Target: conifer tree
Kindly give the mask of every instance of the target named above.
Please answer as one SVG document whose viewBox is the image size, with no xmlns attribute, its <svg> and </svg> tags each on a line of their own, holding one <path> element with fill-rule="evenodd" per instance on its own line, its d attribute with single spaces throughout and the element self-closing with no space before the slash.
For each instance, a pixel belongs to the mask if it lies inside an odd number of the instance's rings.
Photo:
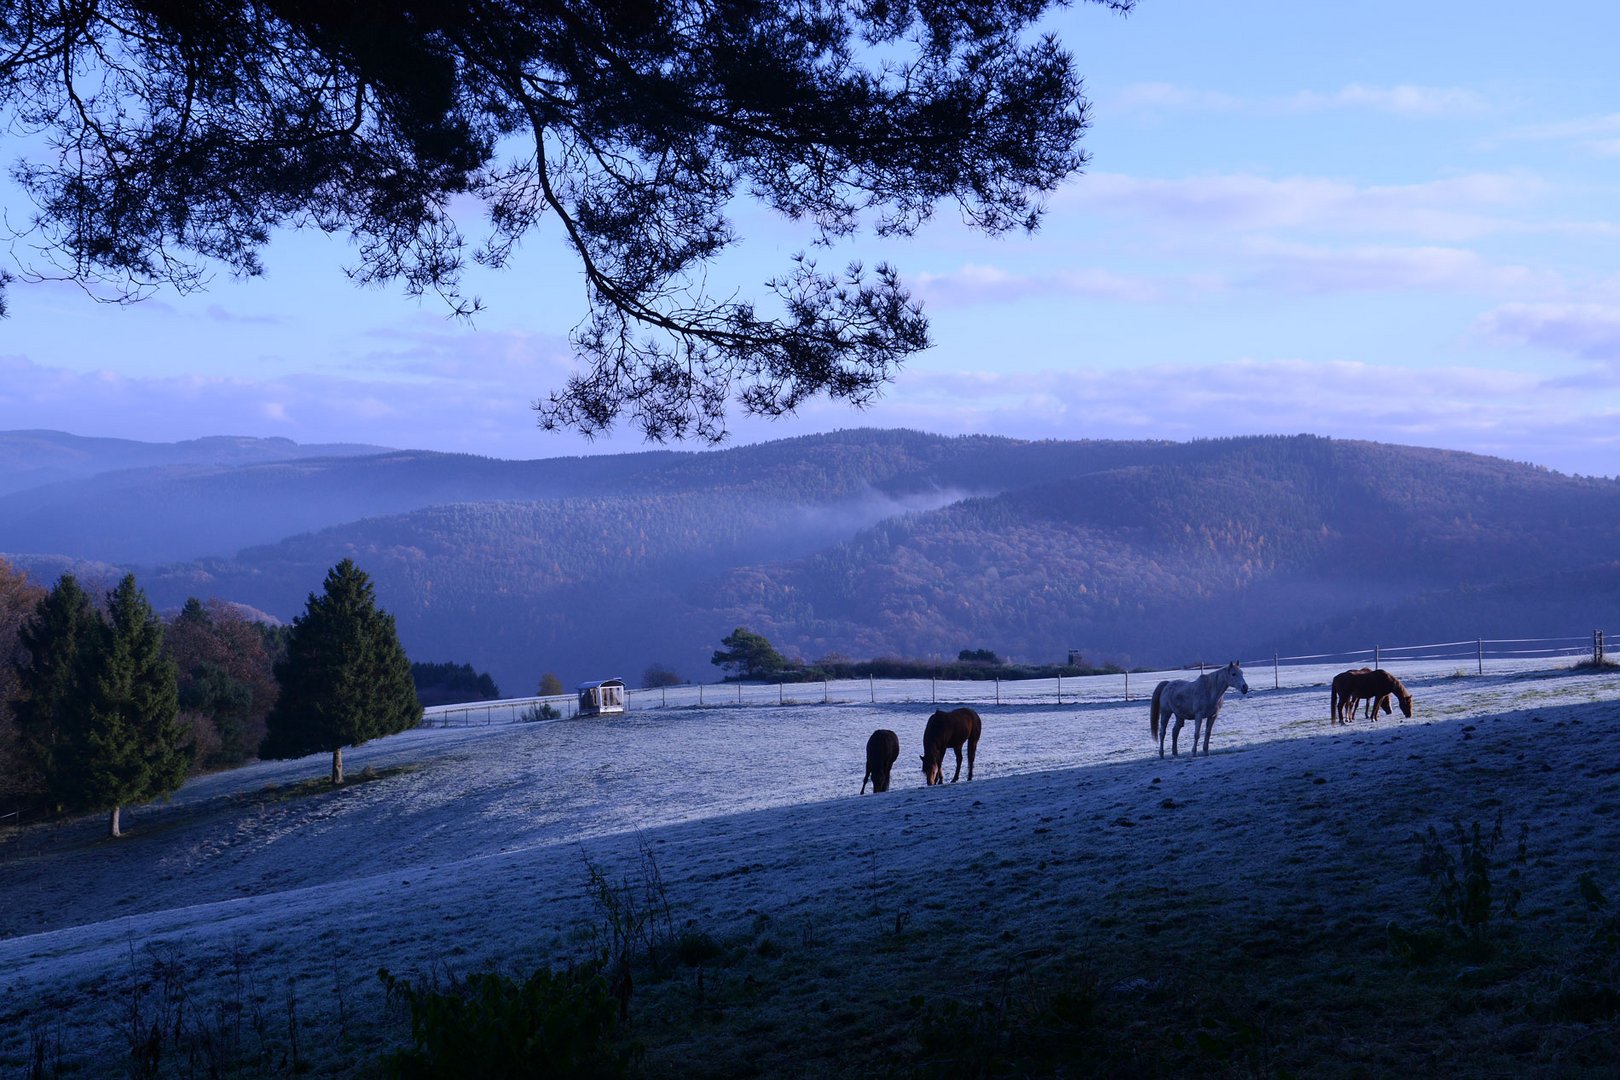
<svg viewBox="0 0 1620 1080">
<path fill-rule="evenodd" d="M 778 674 L 788 667 L 788 662 L 763 635 L 739 626 L 720 642 L 726 649 L 715 651 L 711 661 L 716 666 L 733 668 L 740 678 L 763 678 Z"/>
<path fill-rule="evenodd" d="M 18 698 L 14 710 L 22 753 L 42 783 L 51 805 L 59 812 L 75 800 L 77 771 L 73 761 L 73 726 L 83 708 L 81 678 L 85 644 L 99 622 L 90 598 L 71 574 L 64 574 L 38 602 L 31 617 L 22 626 L 17 637 L 25 658 L 16 667 Z"/>
<path fill-rule="evenodd" d="M 193 754 L 184 727 L 178 720 L 177 668 L 163 650 L 163 627 L 132 574 L 126 574 L 107 597 L 107 621 L 94 623 L 81 656 L 83 708 L 72 739 L 74 802 L 80 809 L 109 810 L 109 836 L 120 837 L 121 807 L 168 796 L 185 781 Z"/>
<path fill-rule="evenodd" d="M 343 784 L 342 748 L 417 726 L 422 714 L 407 657 L 399 641 L 393 616 L 377 608 L 371 579 L 350 559 L 344 559 L 327 574 L 322 595 L 310 594 L 304 614 L 296 618 L 288 636 L 286 657 L 275 665 L 281 692 L 268 718 L 268 733 L 259 754 L 267 758 L 292 758 L 318 752 L 332 753 L 332 784 Z"/>
</svg>

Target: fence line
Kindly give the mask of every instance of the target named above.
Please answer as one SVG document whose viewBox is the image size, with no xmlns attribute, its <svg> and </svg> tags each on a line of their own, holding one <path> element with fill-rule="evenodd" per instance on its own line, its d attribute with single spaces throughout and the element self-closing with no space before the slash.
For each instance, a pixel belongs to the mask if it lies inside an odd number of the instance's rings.
<svg viewBox="0 0 1620 1080">
<path fill-rule="evenodd" d="M 737 706 L 876 703 L 1029 704 L 1079 705 L 1144 699 L 1160 678 L 1181 677 L 1205 666 L 1199 662 L 1172 669 L 1024 680 L 949 680 L 936 677 L 879 680 L 874 677 L 816 682 L 687 684 L 655 688 L 626 688 L 628 710 Z M 1332 677 L 1331 667 L 1403 665 L 1402 677 L 1461 674 L 1469 668 L 1483 676 L 1488 662 L 1495 671 L 1529 670 L 1534 664 L 1564 658 L 1604 659 L 1604 634 L 1600 629 L 1589 636 L 1465 640 L 1291 656 L 1274 655 L 1242 662 L 1252 677 L 1267 667 L 1273 672 L 1273 689 L 1282 689 L 1286 669 L 1289 687 L 1322 684 Z M 572 694 L 430 707 L 423 712 L 425 726 L 479 726 L 541 719 L 540 710 L 548 705 L 560 720 L 576 716 L 577 700 Z"/>
</svg>

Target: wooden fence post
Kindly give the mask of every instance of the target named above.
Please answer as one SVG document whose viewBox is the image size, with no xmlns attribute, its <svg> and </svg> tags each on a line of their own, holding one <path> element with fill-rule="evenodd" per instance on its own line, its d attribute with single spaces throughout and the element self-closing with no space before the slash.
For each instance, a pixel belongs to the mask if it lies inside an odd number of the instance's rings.
<svg viewBox="0 0 1620 1080">
<path fill-rule="evenodd" d="M 1274 652 L 1274 689 L 1280 689 L 1279 653 Z"/>
</svg>

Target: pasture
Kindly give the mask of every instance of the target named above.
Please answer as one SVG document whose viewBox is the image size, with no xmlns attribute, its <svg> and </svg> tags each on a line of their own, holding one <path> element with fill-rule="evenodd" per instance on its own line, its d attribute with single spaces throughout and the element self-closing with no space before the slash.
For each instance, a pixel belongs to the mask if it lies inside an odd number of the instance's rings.
<svg viewBox="0 0 1620 1080">
<path fill-rule="evenodd" d="M 251 1075 L 301 1067 L 320 1075 L 368 1075 L 381 1047 L 405 1038 L 400 1013 L 385 1002 L 376 969 L 425 980 L 491 968 L 515 974 L 582 955 L 602 917 L 587 888 L 592 870 L 649 890 L 677 935 L 706 947 L 637 974 L 629 1033 L 644 1046 L 647 1076 L 1091 1075 L 1608 1076 L 1620 1065 L 1620 673 L 1541 669 L 1485 674 L 1399 671 L 1416 702 L 1415 716 L 1329 725 L 1328 671 L 1300 673 L 1281 688 L 1250 670 L 1251 694 L 1227 698 L 1206 757 L 1158 758 L 1145 701 L 972 703 L 984 720 L 973 781 L 924 788 L 919 753 L 929 704 L 820 703 L 672 708 L 603 719 L 411 731 L 345 753 L 350 772 L 377 777 L 327 792 L 322 758 L 265 763 L 192 781 L 167 804 L 127 811 L 125 840 L 106 841 L 99 817 L 0 834 L 0 1075 L 28 1075 L 29 1054 L 45 1049 L 68 1075 L 124 1075 L 133 1009 L 253 1019 Z M 1498 820 L 1508 833 L 1492 859 L 1493 916 L 1472 943 L 1433 937 L 1425 831 Z M 876 727 L 896 730 L 901 744 L 891 792 L 860 795 L 866 739 Z"/>
</svg>

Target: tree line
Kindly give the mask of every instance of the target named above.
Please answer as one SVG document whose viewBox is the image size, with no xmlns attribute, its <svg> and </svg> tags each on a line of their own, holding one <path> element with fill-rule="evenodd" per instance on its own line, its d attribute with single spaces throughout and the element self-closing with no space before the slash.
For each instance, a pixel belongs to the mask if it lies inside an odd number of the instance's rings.
<svg viewBox="0 0 1620 1080">
<path fill-rule="evenodd" d="M 319 752 L 332 754 L 332 783 L 343 783 L 342 749 L 418 725 L 422 712 L 411 669 L 391 616 L 377 607 L 370 578 L 347 558 L 329 571 L 320 594 L 310 593 L 304 612 L 285 628 L 252 621 L 225 604 L 190 599 L 173 620 L 161 620 L 131 573 L 101 597 L 91 596 L 70 572 L 43 589 L 0 560 L 0 796 L 11 803 L 47 806 L 54 814 L 107 812 L 109 836 L 120 836 L 122 808 L 168 797 L 194 772 L 240 764 L 252 758 L 293 758 Z"/>
<path fill-rule="evenodd" d="M 1014 680 L 1119 673 L 1125 670 L 1113 664 L 1097 667 L 1083 664 L 1079 655 L 1071 652 L 1068 663 L 1035 665 L 1009 662 L 990 649 L 961 649 L 953 662 L 890 656 L 858 661 L 832 653 L 811 663 L 783 655 L 764 635 L 740 625 L 721 640 L 722 648 L 715 651 L 710 662 L 727 672 L 726 680 L 793 683 L 863 678 L 907 679 L 936 678 L 951 680 Z"/>
</svg>

